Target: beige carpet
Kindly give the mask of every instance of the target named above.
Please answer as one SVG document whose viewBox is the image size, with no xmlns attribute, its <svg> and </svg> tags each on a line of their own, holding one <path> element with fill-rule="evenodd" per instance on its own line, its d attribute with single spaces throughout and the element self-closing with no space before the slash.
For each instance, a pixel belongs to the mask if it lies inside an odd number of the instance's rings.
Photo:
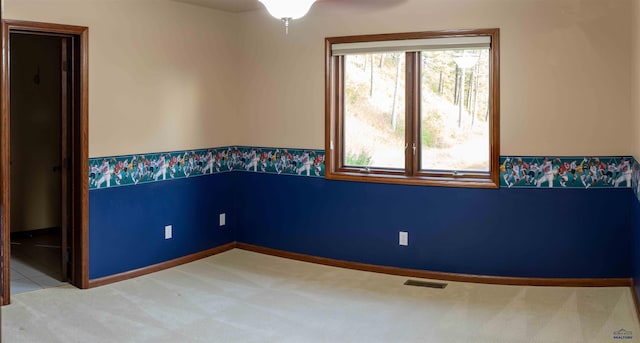
<svg viewBox="0 0 640 343">
<path fill-rule="evenodd" d="M 84 291 L 65 286 L 15 295 L 12 304 L 2 308 L 2 342 L 18 342 L 564 342 L 640 342 L 640 332 L 629 288 L 571 288 L 500 286 L 450 282 L 445 290 L 402 285 L 407 278 L 334 268 L 277 258 L 236 249 L 179 267 L 111 285 Z M 630 331 L 633 339 L 614 339 L 614 332 L 620 329 Z"/>
</svg>

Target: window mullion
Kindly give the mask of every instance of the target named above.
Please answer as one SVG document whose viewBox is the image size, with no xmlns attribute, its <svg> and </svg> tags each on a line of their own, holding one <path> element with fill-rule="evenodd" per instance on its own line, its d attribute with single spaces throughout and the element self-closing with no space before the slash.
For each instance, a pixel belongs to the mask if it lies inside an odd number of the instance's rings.
<svg viewBox="0 0 640 343">
<path fill-rule="evenodd" d="M 406 116 L 406 174 L 413 177 L 417 173 L 419 164 L 420 144 L 420 77 L 421 73 L 420 68 L 420 52 L 407 52 L 406 55 Z"/>
</svg>

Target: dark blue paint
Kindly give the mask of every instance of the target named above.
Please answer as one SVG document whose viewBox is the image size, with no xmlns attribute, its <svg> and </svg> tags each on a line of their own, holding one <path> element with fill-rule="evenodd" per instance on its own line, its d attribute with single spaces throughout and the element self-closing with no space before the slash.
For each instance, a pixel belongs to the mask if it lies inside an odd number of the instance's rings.
<svg viewBox="0 0 640 343">
<path fill-rule="evenodd" d="M 317 178 L 234 172 L 200 177 L 90 191 L 89 263 L 91 279 L 128 271 L 177 258 L 235 241 L 323 257 L 396 267 L 469 274 L 523 277 L 588 278 L 631 277 L 640 278 L 640 206 L 630 189 L 472 189 L 408 186 L 332 181 Z M 407 248 L 398 245 L 398 231 L 408 231 L 410 244 Z M 173 224 L 174 239 L 164 241 L 164 227 Z M 218 214 L 227 212 L 227 227 L 218 228 Z"/>
<path fill-rule="evenodd" d="M 406 268 L 469 274 L 523 277 L 584 278 L 629 277 L 631 268 L 630 236 L 631 232 L 631 202 L 635 200 L 630 189 L 473 189 L 409 186 L 330 181 L 322 179 L 245 173 L 239 173 L 242 177 L 237 188 L 238 241 L 300 253 L 351 261 Z M 409 244 L 407 248 L 398 245 L 398 231 L 409 231 Z"/>
<path fill-rule="evenodd" d="M 111 275 L 155 264 L 212 248 L 235 241 L 234 199 L 233 188 L 236 176 L 233 172 L 215 175 L 91 191 L 89 197 L 89 269 L 90 279 Z M 173 224 L 173 239 L 164 240 L 164 225 Z M 222 211 L 226 213 L 227 222 L 224 228 L 218 226 L 219 215 Z"/>
<path fill-rule="evenodd" d="M 632 232 L 630 241 L 631 245 L 632 261 L 632 267 L 631 276 L 634 282 L 634 290 L 639 299 L 640 297 L 640 202 L 636 199 L 634 199 L 632 207 Z"/>
</svg>

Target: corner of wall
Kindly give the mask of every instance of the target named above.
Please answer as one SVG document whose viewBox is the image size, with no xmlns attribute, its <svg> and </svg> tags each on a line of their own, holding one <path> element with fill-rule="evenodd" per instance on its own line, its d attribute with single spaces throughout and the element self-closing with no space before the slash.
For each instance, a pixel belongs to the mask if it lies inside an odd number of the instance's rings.
<svg viewBox="0 0 640 343">
<path fill-rule="evenodd" d="M 638 301 L 640 297 L 640 191 L 638 174 L 640 169 L 640 164 L 637 162 L 640 157 L 640 0 L 632 0 L 631 4 L 632 8 L 631 13 L 632 32 L 631 39 L 632 52 L 631 65 L 632 76 L 630 89 L 631 109 L 632 133 L 631 141 L 632 152 L 636 160 L 634 164 L 634 191 L 639 202 L 634 202 L 632 206 L 631 235 L 632 272 L 634 297 L 636 301 L 636 306 L 639 306 Z"/>
<path fill-rule="evenodd" d="M 640 0 L 632 0 L 631 21 L 631 53 L 631 72 L 632 74 L 630 90 L 632 133 L 632 147 L 631 151 L 636 159 L 640 157 Z"/>
</svg>

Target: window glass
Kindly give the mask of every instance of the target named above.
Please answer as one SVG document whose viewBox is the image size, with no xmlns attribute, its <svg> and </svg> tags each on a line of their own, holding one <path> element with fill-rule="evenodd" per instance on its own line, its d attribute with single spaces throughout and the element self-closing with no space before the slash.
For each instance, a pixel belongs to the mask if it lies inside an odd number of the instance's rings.
<svg viewBox="0 0 640 343">
<path fill-rule="evenodd" d="M 345 55 L 344 112 L 344 166 L 369 167 L 387 169 L 405 169 L 404 153 L 405 137 L 405 54 L 401 52 L 353 55 Z"/>
<path fill-rule="evenodd" d="M 421 52 L 421 113 L 420 120 L 421 170 L 459 171 L 475 171 L 488 172 L 490 168 L 489 77 L 489 49 L 477 49 L 475 50 L 433 50 Z"/>
</svg>

